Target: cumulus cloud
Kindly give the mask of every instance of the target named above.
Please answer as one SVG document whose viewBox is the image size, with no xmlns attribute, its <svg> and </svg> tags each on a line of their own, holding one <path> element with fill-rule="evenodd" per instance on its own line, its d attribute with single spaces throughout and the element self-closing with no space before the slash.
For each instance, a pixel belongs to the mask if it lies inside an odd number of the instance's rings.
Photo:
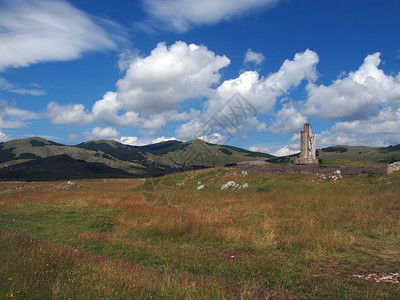
<svg viewBox="0 0 400 300">
<path fill-rule="evenodd" d="M 7 129 L 22 128 L 26 127 L 26 123 L 28 120 L 37 119 L 39 118 L 38 114 L 27 110 L 16 108 L 18 107 L 9 106 L 7 102 L 3 100 L 4 101 L 0 101 L 0 129 L 9 128 Z"/>
<path fill-rule="evenodd" d="M 269 147 L 261 145 L 254 145 L 249 147 L 249 150 L 255 152 L 260 152 L 270 154 L 272 151 Z"/>
<path fill-rule="evenodd" d="M 96 127 L 90 132 L 86 131 L 82 134 L 88 139 L 109 139 L 116 138 L 120 135 L 118 131 L 114 128 L 108 127 L 104 128 Z"/>
<path fill-rule="evenodd" d="M 214 132 L 210 134 L 209 135 L 197 137 L 200 139 L 205 141 L 209 143 L 216 144 L 226 144 L 227 140 L 227 137 L 217 132 Z"/>
<path fill-rule="evenodd" d="M 261 64 L 262 64 L 265 59 L 264 55 L 261 53 L 257 53 L 253 51 L 249 48 L 245 54 L 244 61 L 244 63 L 249 63 L 253 64 L 257 66 Z"/>
<path fill-rule="evenodd" d="M 381 61 L 379 52 L 366 56 L 358 70 L 342 75 L 330 85 L 318 85 L 311 81 L 307 86 L 308 97 L 305 102 L 299 101 L 296 105 L 300 107 L 299 113 L 285 105 L 277 114 L 277 118 L 269 129 L 278 130 L 297 120 L 300 125 L 302 118 L 326 120 L 333 122 L 332 128 L 316 134 L 317 146 L 320 148 L 335 145 L 356 145 L 385 146 L 400 143 L 400 73 L 395 76 L 385 74 L 379 67 Z"/>
<path fill-rule="evenodd" d="M 285 133 L 283 134 L 298 132 L 302 128 L 303 124 L 307 122 L 307 118 L 297 111 L 297 109 L 292 105 L 288 104 L 284 104 L 281 110 L 277 114 L 276 118 L 268 129 L 273 132 L 278 133 Z"/>
<path fill-rule="evenodd" d="M 222 134 L 230 137 L 239 132 L 244 132 L 254 130 L 261 131 L 266 130 L 266 124 L 257 119 L 257 115 L 267 113 L 271 114 L 278 98 L 287 93 L 293 88 L 298 87 L 303 80 L 313 81 L 317 78 L 316 65 L 318 61 L 318 55 L 309 49 L 303 52 L 295 54 L 293 60 L 285 60 L 279 70 L 266 77 L 260 77 L 259 73 L 255 71 L 247 71 L 241 74 L 237 78 L 225 81 L 216 89 L 214 94 L 209 98 L 205 105 L 205 109 L 200 117 L 182 125 L 176 129 L 175 134 L 180 138 L 195 138 L 199 136 L 203 136 L 205 131 L 209 130 L 208 121 L 211 120 L 213 129 Z M 297 118 L 292 122 L 291 127 L 298 125 L 299 121 L 305 119 L 300 115 L 295 114 Z M 282 117 L 292 111 L 288 110 L 289 111 L 281 113 Z"/>
<path fill-rule="evenodd" d="M 84 105 L 80 104 L 76 104 L 60 105 L 55 102 L 51 102 L 47 105 L 46 112 L 46 116 L 50 119 L 51 123 L 55 125 L 68 124 L 72 124 L 78 126 L 84 125 L 89 123 L 94 120 L 93 116 L 85 109 Z"/>
<path fill-rule="evenodd" d="M 97 122 L 112 126 L 127 126 L 140 127 L 145 130 L 147 134 L 153 134 L 168 122 L 174 122 L 187 120 L 195 117 L 200 113 L 196 110 L 192 109 L 188 112 L 179 112 L 175 110 L 170 110 L 144 117 L 135 112 L 130 111 L 126 111 L 122 103 L 118 101 L 117 97 L 118 93 L 114 92 L 107 92 L 102 99 L 95 102 L 91 110 L 86 109 L 83 104 L 74 104 L 60 105 L 55 102 L 50 102 L 47 106 L 45 114 L 52 124 L 59 125 L 63 124 L 79 126 L 86 125 L 90 123 Z"/>
<path fill-rule="evenodd" d="M 3 141 L 11 139 L 9 135 L 3 132 L 4 129 L 19 129 L 27 127 L 29 120 L 37 119 L 39 118 L 38 114 L 30 111 L 11 106 L 5 101 L 1 99 L 0 104 L 0 141 Z"/>
<path fill-rule="evenodd" d="M 224 81 L 217 89 L 217 96 L 219 96 L 217 100 L 211 99 L 211 101 L 215 101 L 217 105 L 221 105 L 235 93 L 239 93 L 257 109 L 258 113 L 268 113 L 274 106 L 278 97 L 286 94 L 293 88 L 297 87 L 303 80 L 314 81 L 317 77 L 316 65 L 318 62 L 318 55 L 313 51 L 307 50 L 303 52 L 296 53 L 292 60 L 285 60 L 280 68 L 277 72 L 273 73 L 266 77 L 260 77 L 257 71 L 248 71 L 241 74 L 238 78 Z"/>
<path fill-rule="evenodd" d="M 380 61 L 380 53 L 375 53 L 366 57 L 364 62 L 356 72 L 351 72 L 344 78 L 338 79 L 328 86 L 322 85 L 309 84 L 307 88 L 309 96 L 302 113 L 316 118 L 327 119 L 336 119 L 349 121 L 354 120 L 368 119 L 379 114 L 381 105 L 392 105 L 397 109 L 400 104 L 400 74 L 396 77 L 384 74 L 382 70 L 378 68 Z"/>
<path fill-rule="evenodd" d="M 396 110 L 389 107 L 384 107 L 377 115 L 365 120 L 359 120 L 343 122 L 337 122 L 330 130 L 323 133 L 322 138 L 323 136 L 322 143 L 325 144 L 358 145 L 385 146 L 400 142 L 400 108 Z"/>
<path fill-rule="evenodd" d="M 170 29 L 175 31 L 184 32 L 188 30 L 194 25 L 214 24 L 222 20 L 226 20 L 239 15 L 267 7 L 270 7 L 281 0 L 249 0 L 245 1 L 239 0 L 205 0 L 201 1 L 193 0 L 173 0 L 169 1 L 159 0 L 144 0 L 145 9 L 154 22 L 158 22 Z"/>
<path fill-rule="evenodd" d="M 0 131 L 0 142 L 4 142 L 9 140 L 10 138 L 8 135 Z"/>
<path fill-rule="evenodd" d="M 36 96 L 45 95 L 46 93 L 42 90 L 38 88 L 36 84 L 31 84 L 37 88 L 26 88 L 22 87 L 18 84 L 9 82 L 7 79 L 0 77 L 0 90 L 4 90 L 12 93 L 24 95 L 31 95 Z"/>
<path fill-rule="evenodd" d="M 138 57 L 139 57 L 139 50 L 135 49 L 124 49 L 119 55 L 118 66 L 121 72 L 126 70 L 134 60 Z"/>
<path fill-rule="evenodd" d="M 190 98 L 196 98 L 210 94 L 212 85 L 219 82 L 220 78 L 219 70 L 227 66 L 231 61 L 225 56 L 219 56 L 209 50 L 204 46 L 200 46 L 179 41 L 168 47 L 163 43 L 159 43 L 149 56 L 143 58 L 139 57 L 133 60 L 128 69 L 125 77 L 117 82 L 118 92 L 118 99 L 128 111 L 134 111 L 145 115 L 158 114 L 164 111 L 178 108 L 181 102 Z"/>
<path fill-rule="evenodd" d="M 163 137 L 165 136 L 154 138 L 156 139 L 139 139 L 138 137 L 132 136 L 125 136 L 115 139 L 115 140 L 123 144 L 134 146 L 141 146 L 158 143 L 172 140 L 176 140 L 176 138 L 174 137 Z"/>
<path fill-rule="evenodd" d="M 79 126 L 85 125 L 94 122 L 100 122 L 109 125 L 114 126 L 118 125 L 123 126 L 138 126 L 139 118 L 139 114 L 132 112 L 126 112 L 121 114 L 120 111 L 123 107 L 121 103 L 117 99 L 117 93 L 113 92 L 107 92 L 103 97 L 103 98 L 95 102 L 90 112 L 81 104 L 74 104 L 60 105 L 55 102 L 51 102 L 47 105 L 46 114 L 52 124 L 58 125 L 65 124 Z"/>
<path fill-rule="evenodd" d="M 284 146 L 283 148 L 279 149 L 279 150 L 272 153 L 271 154 L 278 157 L 287 156 L 295 154 L 299 152 L 298 150 L 293 150 L 288 147 L 290 146 Z"/>
<path fill-rule="evenodd" d="M 300 142 L 299 134 L 294 134 L 287 145 L 281 146 L 274 145 L 274 146 L 269 147 L 262 145 L 254 145 L 249 148 L 250 152 L 251 151 L 261 152 L 273 155 L 278 157 L 292 155 L 300 152 L 299 148 L 299 140 Z"/>
<path fill-rule="evenodd" d="M 64 0 L 4 0 L 0 6 L 0 49 L 0 71 L 10 67 L 25 67 L 35 63 L 47 61 L 64 61 L 78 58 L 83 52 L 104 50 L 116 48 L 115 38 L 119 35 L 115 34 L 111 35 L 100 21 L 76 8 Z M 107 20 L 107 25 L 118 26 Z"/>
</svg>

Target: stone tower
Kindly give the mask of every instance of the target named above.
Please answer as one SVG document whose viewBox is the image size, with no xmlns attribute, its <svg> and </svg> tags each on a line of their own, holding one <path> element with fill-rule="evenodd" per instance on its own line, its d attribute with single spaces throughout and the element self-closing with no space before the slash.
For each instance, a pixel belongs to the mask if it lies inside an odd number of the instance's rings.
<svg viewBox="0 0 400 300">
<path fill-rule="evenodd" d="M 304 125 L 304 129 L 300 134 L 300 140 L 301 152 L 299 158 L 296 159 L 296 164 L 308 164 L 317 163 L 316 154 L 316 147 L 315 134 L 312 133 L 312 128 L 310 124 L 306 123 Z"/>
</svg>

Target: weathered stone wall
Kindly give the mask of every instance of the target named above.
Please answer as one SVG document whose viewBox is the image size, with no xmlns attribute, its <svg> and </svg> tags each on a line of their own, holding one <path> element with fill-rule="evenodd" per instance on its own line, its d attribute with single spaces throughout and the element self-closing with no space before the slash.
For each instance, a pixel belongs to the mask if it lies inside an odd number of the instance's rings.
<svg viewBox="0 0 400 300">
<path fill-rule="evenodd" d="M 279 166 L 266 163 L 258 163 L 240 162 L 235 166 L 239 170 L 246 171 L 258 174 L 309 174 L 326 173 L 335 172 L 336 170 L 340 170 L 342 174 L 349 175 L 364 175 L 373 174 L 386 175 L 392 173 L 390 165 L 364 166 L 352 166 L 330 165 L 299 165 Z M 392 169 L 398 168 L 400 171 L 400 164 L 397 166 L 393 166 Z"/>
</svg>

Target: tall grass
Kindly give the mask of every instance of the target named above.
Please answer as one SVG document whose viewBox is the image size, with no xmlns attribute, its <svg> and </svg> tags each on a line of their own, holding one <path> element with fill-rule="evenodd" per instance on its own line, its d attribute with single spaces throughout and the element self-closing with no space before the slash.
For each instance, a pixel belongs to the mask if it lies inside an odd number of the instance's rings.
<svg viewBox="0 0 400 300">
<path fill-rule="evenodd" d="M 151 180 L 81 180 L 69 189 L 53 188 L 63 183 L 0 183 L 0 219 L 1 241 L 0 246 L 1 272 L 0 297 L 75 299 L 189 298 L 194 299 L 235 298 L 241 299 L 296 298 L 386 298 L 399 299 L 399 285 L 369 281 L 352 275 L 371 273 L 384 274 L 400 272 L 400 175 L 360 177 L 347 176 L 338 182 L 326 181 L 315 175 L 243 175 L 231 169 L 221 168 L 177 174 Z M 248 189 L 221 191 L 220 186 L 230 180 L 250 184 Z M 205 185 L 205 189 L 197 190 L 198 181 Z"/>
</svg>

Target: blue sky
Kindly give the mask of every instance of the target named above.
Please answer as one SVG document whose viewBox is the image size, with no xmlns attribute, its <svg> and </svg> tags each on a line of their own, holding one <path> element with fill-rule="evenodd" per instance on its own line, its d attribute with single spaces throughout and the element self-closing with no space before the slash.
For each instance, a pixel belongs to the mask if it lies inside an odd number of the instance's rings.
<svg viewBox="0 0 400 300">
<path fill-rule="evenodd" d="M 69 0 L 0 0 L 0 141 L 35 136 L 40 136 L 65 144 L 75 144 L 92 139 L 113 139 L 134 145 L 141 145 L 169 139 L 187 140 L 199 138 L 215 143 L 231 145 L 281 155 L 299 151 L 299 132 L 305 122 L 310 122 L 316 135 L 318 148 L 334 145 L 357 145 L 384 146 L 400 144 L 400 20 L 400 2 L 396 0 L 247 0 L 143 0 L 133 1 Z"/>
</svg>

